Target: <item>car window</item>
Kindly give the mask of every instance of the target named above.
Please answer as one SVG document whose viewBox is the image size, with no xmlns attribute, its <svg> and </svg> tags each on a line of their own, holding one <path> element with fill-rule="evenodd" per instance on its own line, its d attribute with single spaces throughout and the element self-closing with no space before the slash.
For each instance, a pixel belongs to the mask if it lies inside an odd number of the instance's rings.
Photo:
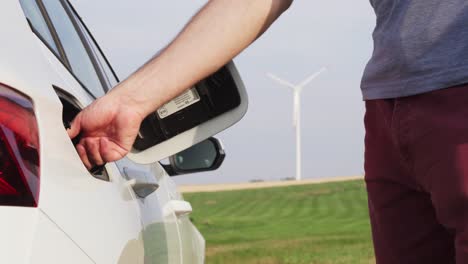
<svg viewBox="0 0 468 264">
<path fill-rule="evenodd" d="M 118 81 L 115 76 L 113 71 L 102 53 L 93 40 L 90 35 L 86 34 L 85 35 L 89 43 L 91 43 L 91 46 L 95 55 L 96 56 L 100 66 L 103 70 L 105 74 L 106 79 L 109 84 L 110 89 L 111 88 L 115 87 L 118 83 Z"/>
<path fill-rule="evenodd" d="M 110 65 L 107 60 L 106 60 L 102 51 L 98 46 L 95 40 L 90 33 L 88 29 L 83 23 L 81 19 L 77 16 L 72 7 L 71 7 L 68 2 L 66 3 L 72 12 L 73 16 L 75 20 L 79 25 L 81 31 L 85 37 L 87 42 L 90 46 L 93 54 L 97 61 L 101 70 L 104 72 L 105 78 L 110 88 L 112 88 L 118 84 L 118 80 L 115 75 Z"/>
<path fill-rule="evenodd" d="M 53 51 L 57 55 L 59 55 L 59 51 L 57 46 L 54 40 L 51 32 L 48 27 L 47 23 L 36 1 L 28 0 L 20 0 L 20 3 L 23 9 L 25 15 L 30 24 L 33 29 L 39 36 Z"/>
<path fill-rule="evenodd" d="M 75 27 L 68 14 L 59 0 L 42 0 L 43 3 L 56 30 L 58 36 L 62 45 L 72 71 L 76 76 L 84 85 L 87 89 L 97 97 L 104 95 L 104 90 L 92 60 L 91 59 L 86 48 L 83 43 L 80 36 Z"/>
</svg>

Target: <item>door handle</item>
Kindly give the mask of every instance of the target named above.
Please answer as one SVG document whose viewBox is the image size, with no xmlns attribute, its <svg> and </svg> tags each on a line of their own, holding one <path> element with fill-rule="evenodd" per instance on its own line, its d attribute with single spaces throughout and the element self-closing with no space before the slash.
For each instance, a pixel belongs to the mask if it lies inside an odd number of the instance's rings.
<svg viewBox="0 0 468 264">
<path fill-rule="evenodd" d="M 172 213 L 174 213 L 178 218 L 187 215 L 191 214 L 193 210 L 191 205 L 189 202 L 180 200 L 170 200 L 166 205 L 163 210 L 164 210 L 164 215 L 168 216 Z"/>
<path fill-rule="evenodd" d="M 154 192 L 159 188 L 159 184 L 155 183 L 142 182 L 137 180 L 138 179 L 134 179 L 127 181 L 128 186 L 132 188 L 135 193 L 139 198 L 143 198 L 143 199 L 147 197 Z"/>
<path fill-rule="evenodd" d="M 147 197 L 154 192 L 159 188 L 159 184 L 155 182 L 150 182 L 150 177 L 149 173 L 145 172 L 146 171 L 133 170 L 126 167 L 123 169 L 125 176 L 129 179 L 127 182 L 128 186 L 132 188 L 135 193 L 139 198 L 143 198 L 143 199 Z"/>
</svg>

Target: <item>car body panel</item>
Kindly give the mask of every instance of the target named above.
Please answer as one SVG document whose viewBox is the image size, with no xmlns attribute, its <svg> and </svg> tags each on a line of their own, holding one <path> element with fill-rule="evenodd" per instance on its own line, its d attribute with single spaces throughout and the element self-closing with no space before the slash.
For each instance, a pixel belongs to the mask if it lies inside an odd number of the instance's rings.
<svg viewBox="0 0 468 264">
<path fill-rule="evenodd" d="M 83 252 L 77 244 L 76 244 L 54 223 L 42 212 L 38 213 L 37 227 L 34 233 L 33 245 L 29 260 L 27 263 L 36 263 L 59 264 L 67 263 L 68 264 L 89 264 L 94 263 L 92 259 Z M 4 262 L 7 263 L 17 263 L 15 262 Z"/>
<path fill-rule="evenodd" d="M 0 256 L 0 263 L 10 263 L 19 264 L 38 263 L 59 264 L 63 263 L 78 264 L 87 264 L 94 263 L 80 248 L 75 242 L 71 239 L 52 221 L 39 209 L 35 208 L 8 207 L 0 207 L 0 231 L 4 239 L 0 239 L 0 247 L 2 250 Z"/>
<path fill-rule="evenodd" d="M 0 254 L 0 263 L 20 263 L 18 264 L 28 263 L 31 253 L 31 248 L 33 244 L 35 229 L 36 231 L 39 214 L 39 210 L 27 208 L 9 207 L 0 207 L 0 231 L 2 235 L 2 238 L 9 238 L 7 239 L 0 239 L 0 247 L 2 250 L 2 254 Z"/>
</svg>

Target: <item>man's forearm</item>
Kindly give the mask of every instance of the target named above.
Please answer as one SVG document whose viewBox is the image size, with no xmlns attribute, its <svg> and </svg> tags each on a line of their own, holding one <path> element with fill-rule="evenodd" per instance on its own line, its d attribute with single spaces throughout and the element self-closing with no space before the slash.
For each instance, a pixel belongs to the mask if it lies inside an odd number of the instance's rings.
<svg viewBox="0 0 468 264">
<path fill-rule="evenodd" d="M 271 25 L 289 6 L 293 0 L 211 0 L 187 25 L 174 41 L 162 52 L 113 90 L 111 94 L 125 97 L 132 103 L 138 106 L 142 115 L 147 115 L 154 111 L 168 101 L 172 99 L 194 84 L 223 66 L 249 45 Z"/>
</svg>

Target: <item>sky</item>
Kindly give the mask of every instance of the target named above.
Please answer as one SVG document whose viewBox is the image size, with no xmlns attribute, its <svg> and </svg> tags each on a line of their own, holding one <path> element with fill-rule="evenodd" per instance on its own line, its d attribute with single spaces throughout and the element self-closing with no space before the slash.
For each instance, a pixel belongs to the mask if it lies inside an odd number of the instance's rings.
<svg viewBox="0 0 468 264">
<path fill-rule="evenodd" d="M 363 175 L 364 137 L 363 119 L 364 109 L 360 88 L 360 80 L 365 66 L 372 52 L 372 31 L 375 24 L 375 16 L 367 0 L 348 1 L 338 0 L 317 1 L 296 0 L 288 11 L 257 41 L 234 60 L 247 88 L 250 103 L 247 115 L 235 126 L 216 136 L 223 141 L 228 156 L 221 168 L 214 172 L 194 174 L 174 178 L 178 184 L 236 183 L 257 180 L 273 181 L 295 176 L 295 133 L 292 122 L 293 96 L 291 90 L 280 86 L 267 77 L 266 73 L 270 72 L 293 83 L 298 83 L 324 66 L 329 70 L 305 88 L 302 97 L 302 133 L 303 163 L 302 170 L 304 178 L 318 178 Z M 121 79 L 128 76 L 170 42 L 193 15 L 207 1 L 195 0 L 186 1 L 178 0 L 167 1 L 147 0 L 71 0 L 74 5 L 94 35 Z"/>
</svg>

